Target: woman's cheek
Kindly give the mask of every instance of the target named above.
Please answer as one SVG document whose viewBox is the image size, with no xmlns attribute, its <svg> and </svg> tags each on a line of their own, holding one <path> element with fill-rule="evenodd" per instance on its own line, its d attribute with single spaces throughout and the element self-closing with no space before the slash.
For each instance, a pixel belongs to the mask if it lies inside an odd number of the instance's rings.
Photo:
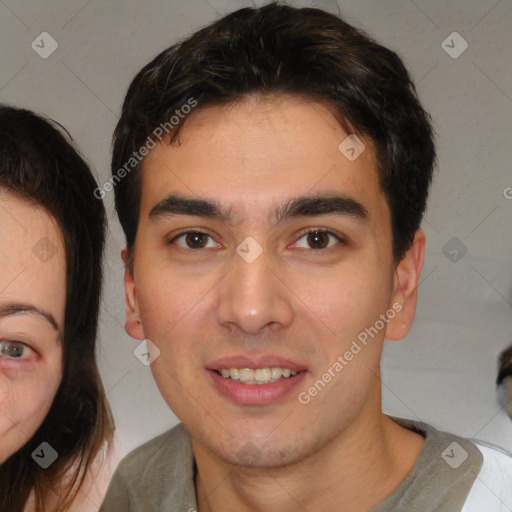
<svg viewBox="0 0 512 512">
<path fill-rule="evenodd" d="M 4 411 L 11 421 L 21 425 L 35 425 L 34 432 L 39 427 L 50 408 L 61 381 L 60 370 L 42 373 L 35 371 L 28 374 L 11 369 L 0 371 L 0 411 Z"/>
</svg>

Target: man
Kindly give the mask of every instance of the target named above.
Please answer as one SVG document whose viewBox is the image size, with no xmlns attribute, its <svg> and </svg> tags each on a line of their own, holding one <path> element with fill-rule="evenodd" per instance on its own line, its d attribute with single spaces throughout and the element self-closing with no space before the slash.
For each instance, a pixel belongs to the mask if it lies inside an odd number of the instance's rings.
<svg viewBox="0 0 512 512">
<path fill-rule="evenodd" d="M 496 382 L 498 388 L 500 401 L 508 415 L 512 418 L 512 346 L 510 346 L 499 355 L 498 364 L 498 374 Z"/>
<path fill-rule="evenodd" d="M 162 395 L 182 424 L 128 454 L 115 473 L 101 511 L 333 511 L 488 511 L 511 510 L 512 459 L 497 451 L 436 430 L 429 425 L 387 417 L 381 411 L 380 360 L 384 339 L 399 340 L 408 333 L 414 317 L 426 238 L 420 227 L 435 161 L 432 127 L 400 58 L 333 15 L 314 9 L 297 9 L 273 3 L 259 9 L 243 9 L 230 14 L 162 53 L 139 72 L 129 89 L 115 134 L 112 165 L 117 211 L 127 239 L 125 250 L 126 331 L 134 338 L 147 341 L 152 372 Z"/>
</svg>

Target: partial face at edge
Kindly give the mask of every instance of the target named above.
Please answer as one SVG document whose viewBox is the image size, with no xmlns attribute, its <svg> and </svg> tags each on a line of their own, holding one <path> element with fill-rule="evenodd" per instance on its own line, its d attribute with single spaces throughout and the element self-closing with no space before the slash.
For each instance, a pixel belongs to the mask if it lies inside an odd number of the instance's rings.
<svg viewBox="0 0 512 512">
<path fill-rule="evenodd" d="M 240 455 L 250 442 L 258 448 L 257 465 L 272 466 L 297 461 L 321 448 L 356 421 L 380 411 L 379 363 L 384 335 L 399 321 L 398 314 L 306 404 L 299 402 L 298 394 L 309 389 L 347 352 L 360 333 L 377 323 L 400 295 L 397 274 L 393 268 L 390 210 L 379 186 L 371 144 L 365 140 L 366 150 L 352 162 L 337 148 L 347 135 L 324 106 L 287 97 L 268 102 L 253 98 L 227 108 L 209 107 L 195 113 L 181 132 L 181 146 L 158 145 L 144 160 L 141 208 L 135 251 L 134 276 L 127 272 L 125 279 L 127 302 L 127 332 L 137 339 L 149 338 L 161 351 L 150 367 L 164 399 L 193 436 L 222 458 L 234 464 L 241 463 Z M 243 356 L 259 363 L 255 367 L 276 366 L 301 368 L 300 382 L 270 399 L 254 397 L 258 391 L 226 393 L 214 369 L 245 364 L 220 359 Z M 344 205 L 342 213 L 285 217 L 276 224 L 276 211 L 292 198 L 320 196 L 340 196 L 361 207 L 359 214 Z M 220 220 L 197 215 L 174 215 L 164 203 L 169 194 L 217 202 L 231 218 Z M 266 356 L 289 361 L 273 365 Z M 253 261 L 241 255 L 261 251 Z"/>
<path fill-rule="evenodd" d="M 58 331 L 63 332 L 66 294 L 66 261 L 60 229 L 51 217 L 42 208 L 32 205 L 9 192 L 0 188 L 0 305 L 0 464 L 24 445 L 41 425 L 49 410 L 62 378 L 62 347 Z M 32 308 L 26 312 L 18 310 Z"/>
</svg>

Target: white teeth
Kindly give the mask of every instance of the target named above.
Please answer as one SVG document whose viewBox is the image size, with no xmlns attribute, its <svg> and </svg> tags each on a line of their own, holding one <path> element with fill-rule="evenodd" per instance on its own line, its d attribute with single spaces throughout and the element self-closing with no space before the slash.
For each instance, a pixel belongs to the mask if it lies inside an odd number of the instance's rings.
<svg viewBox="0 0 512 512">
<path fill-rule="evenodd" d="M 230 378 L 233 380 L 238 380 L 246 384 L 264 384 L 275 381 L 281 378 L 288 378 L 297 375 L 298 371 L 291 371 L 290 369 L 278 367 L 268 367 L 264 368 L 255 369 L 243 368 L 236 368 L 222 369 L 217 371 L 225 378 Z"/>
<path fill-rule="evenodd" d="M 271 372 L 271 378 L 273 379 L 277 379 L 281 377 L 282 373 L 281 368 L 277 367 L 272 367 Z"/>
<path fill-rule="evenodd" d="M 254 370 L 246 368 L 243 368 L 238 370 L 239 376 L 239 380 L 244 381 L 251 381 L 255 380 L 255 374 Z"/>
<path fill-rule="evenodd" d="M 257 381 L 267 381 L 271 380 L 271 372 L 270 368 L 265 368 L 261 369 L 257 369 L 254 373 L 255 373 L 254 379 Z"/>
</svg>

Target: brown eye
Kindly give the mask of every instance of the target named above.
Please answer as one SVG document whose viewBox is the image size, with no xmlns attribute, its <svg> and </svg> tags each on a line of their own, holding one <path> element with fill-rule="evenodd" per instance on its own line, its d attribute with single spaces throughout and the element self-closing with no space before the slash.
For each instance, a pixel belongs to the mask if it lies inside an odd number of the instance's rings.
<svg viewBox="0 0 512 512">
<path fill-rule="evenodd" d="M 322 232 L 316 231 L 318 232 L 312 232 L 307 235 L 307 239 L 313 249 L 321 249 L 327 246 L 329 242 L 329 238 L 326 232 Z"/>
<path fill-rule="evenodd" d="M 169 243 L 173 243 L 176 242 L 179 247 L 185 249 L 197 249 L 221 247 L 213 239 L 209 234 L 199 231 L 188 231 L 180 234 L 173 238 Z M 177 243 L 178 240 L 184 240 L 184 243 Z M 212 245 L 207 246 L 210 238 Z"/>
<path fill-rule="evenodd" d="M 186 243 L 188 247 L 193 248 L 201 248 L 205 247 L 207 240 L 207 235 L 206 235 L 202 233 L 187 233 L 185 236 Z"/>
<path fill-rule="evenodd" d="M 329 248 L 336 244 L 336 241 L 342 245 L 345 243 L 343 239 L 331 232 L 326 230 L 320 229 L 312 229 L 305 232 L 299 239 L 296 245 L 302 248 L 309 249 L 314 249 L 316 250 Z M 304 239 L 307 243 L 304 245 L 299 244 L 298 242 Z M 334 240 L 334 243 L 331 243 L 331 240 Z"/>
</svg>

